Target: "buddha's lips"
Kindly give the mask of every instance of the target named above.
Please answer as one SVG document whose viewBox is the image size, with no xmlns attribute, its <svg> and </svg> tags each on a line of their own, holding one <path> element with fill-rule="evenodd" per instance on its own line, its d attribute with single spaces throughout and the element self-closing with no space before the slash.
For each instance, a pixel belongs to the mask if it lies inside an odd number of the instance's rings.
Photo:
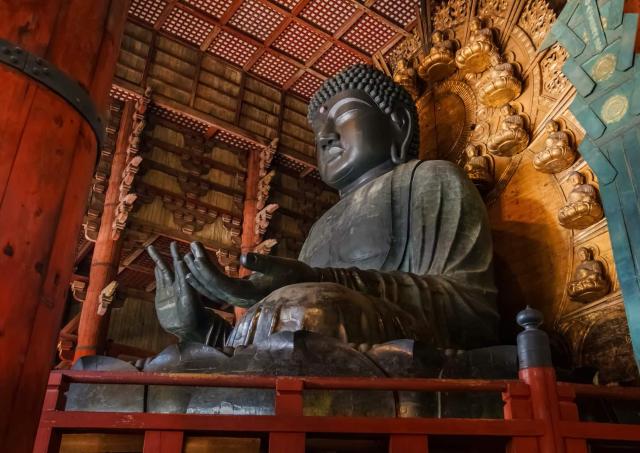
<svg viewBox="0 0 640 453">
<path fill-rule="evenodd" d="M 332 147 L 327 151 L 328 159 L 327 158 L 326 164 L 328 164 L 341 157 L 345 150 L 339 147 Z"/>
</svg>

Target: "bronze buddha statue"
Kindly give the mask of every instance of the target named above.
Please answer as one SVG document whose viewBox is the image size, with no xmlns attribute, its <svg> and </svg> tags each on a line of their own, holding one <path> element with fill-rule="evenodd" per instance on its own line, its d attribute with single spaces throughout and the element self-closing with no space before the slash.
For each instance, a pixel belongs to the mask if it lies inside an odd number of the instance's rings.
<svg viewBox="0 0 640 453">
<path fill-rule="evenodd" d="M 511 378 L 516 376 L 515 348 L 508 346 L 488 347 L 498 342 L 498 321 L 492 265 L 492 244 L 486 209 L 478 192 L 459 167 L 447 161 L 418 161 L 419 135 L 417 113 L 412 97 L 389 77 L 367 65 L 354 65 L 326 81 L 310 101 L 308 118 L 316 138 L 318 169 L 323 181 L 340 192 L 340 200 L 313 225 L 297 260 L 251 253 L 241 256 L 241 264 L 255 272 L 247 280 L 228 277 L 198 242 L 191 245 L 191 252 L 181 258 L 172 244 L 173 272 L 151 246 L 149 252 L 156 264 L 156 310 L 161 326 L 181 341 L 139 366 L 144 371 L 239 373 L 292 375 L 465 377 Z M 273 403 L 269 392 L 257 391 L 150 389 L 150 410 L 204 413 L 270 413 Z M 314 413 L 385 415 L 435 414 L 433 394 L 424 401 L 412 394 L 356 396 L 363 392 L 334 392 L 331 398 L 323 396 L 320 403 L 308 403 Z M 222 302 L 249 309 L 234 327 L 206 307 L 201 294 L 213 304 Z M 499 398 L 490 405 L 478 404 L 478 409 L 501 411 Z M 445 355 L 445 350 L 457 350 L 461 353 Z M 446 406 L 447 395 L 437 403 Z"/>
<path fill-rule="evenodd" d="M 316 137 L 319 172 L 324 182 L 340 191 L 341 199 L 314 224 L 297 260 L 248 253 L 241 258 L 242 264 L 255 272 L 250 279 L 234 279 L 226 276 L 207 256 L 201 245 L 193 244 L 191 254 L 176 260 L 175 267 L 184 270 L 173 279 L 157 255 L 150 249 L 158 267 L 157 304 L 160 321 L 167 330 L 181 337 L 206 342 L 209 329 L 198 324 L 205 317 L 202 306 L 194 303 L 182 312 L 192 315 L 183 327 L 174 325 L 180 314 L 164 307 L 176 306 L 184 288 L 192 298 L 193 289 L 213 300 L 221 300 L 240 307 L 251 307 L 227 339 L 226 345 L 231 347 L 263 341 L 271 334 L 283 330 L 312 330 L 348 343 L 371 344 L 402 338 L 422 339 L 439 347 L 464 349 L 492 343 L 495 339 L 497 317 L 492 270 L 492 246 L 485 208 L 477 192 L 457 166 L 443 161 L 416 161 L 419 140 L 416 107 L 407 92 L 382 73 L 368 66 L 356 65 L 328 80 L 313 98 L 309 108 L 309 120 Z"/>
<path fill-rule="evenodd" d="M 598 199 L 597 191 L 595 187 L 585 182 L 584 176 L 578 172 L 574 172 L 570 175 L 569 180 L 573 187 L 567 198 L 565 206 L 561 208 L 558 214 L 558 219 L 561 225 L 566 228 L 577 229 L 584 229 L 602 219 L 604 215 L 603 209 Z"/>
<path fill-rule="evenodd" d="M 578 251 L 578 255 L 580 262 L 575 269 L 572 280 L 568 284 L 567 291 L 570 299 L 584 303 L 593 302 L 608 294 L 610 288 L 610 284 L 605 272 L 603 264 L 599 261 L 594 259 L 592 250 L 585 247 L 581 247 Z"/>
<path fill-rule="evenodd" d="M 553 174 L 563 171 L 570 167 L 576 159 L 576 154 L 571 145 L 569 136 L 566 132 L 559 130 L 559 124 L 555 121 L 551 120 L 546 124 L 545 129 L 547 136 L 544 149 L 536 154 L 533 159 L 534 168 L 540 172 Z"/>
</svg>

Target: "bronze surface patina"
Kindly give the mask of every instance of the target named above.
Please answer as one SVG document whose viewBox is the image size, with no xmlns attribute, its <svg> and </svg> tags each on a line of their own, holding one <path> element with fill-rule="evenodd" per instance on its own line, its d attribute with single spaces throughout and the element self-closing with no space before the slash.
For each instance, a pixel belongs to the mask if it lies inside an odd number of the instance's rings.
<svg viewBox="0 0 640 453">
<path fill-rule="evenodd" d="M 145 364 L 142 371 L 239 373 L 299 375 L 516 377 L 515 349 L 509 346 L 491 347 L 497 343 L 497 313 L 492 265 L 492 244 L 486 211 L 479 193 L 461 169 L 447 161 L 417 161 L 419 134 L 416 108 L 409 93 L 383 73 L 365 65 L 356 65 L 327 80 L 311 100 L 308 118 L 316 137 L 318 169 L 323 181 L 339 191 L 341 199 L 314 224 L 297 260 L 250 253 L 241 257 L 242 264 L 255 272 L 249 279 L 229 278 L 196 242 L 183 258 L 173 246 L 173 272 L 151 246 L 149 251 L 156 264 L 156 309 L 161 326 L 181 340 Z M 315 414 L 418 415 L 450 412 L 458 400 L 405 394 L 395 404 L 393 395 L 374 396 L 365 392 L 309 393 L 305 410 Z M 173 391 L 154 388 L 150 404 L 160 410 L 202 413 L 270 413 L 272 398 L 268 393 L 209 389 Z M 205 307 L 202 297 L 250 308 L 234 328 Z M 499 398 L 488 404 L 477 404 L 479 417 L 501 412 Z M 445 354 L 445 350 L 459 350 L 459 354 Z"/>
</svg>

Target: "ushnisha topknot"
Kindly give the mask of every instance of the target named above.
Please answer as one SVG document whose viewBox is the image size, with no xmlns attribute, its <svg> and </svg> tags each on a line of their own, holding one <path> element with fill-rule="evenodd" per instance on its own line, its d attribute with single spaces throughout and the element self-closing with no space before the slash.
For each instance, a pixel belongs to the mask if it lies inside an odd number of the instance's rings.
<svg viewBox="0 0 640 453">
<path fill-rule="evenodd" d="M 385 114 L 390 114 L 394 106 L 399 103 L 408 109 L 414 129 L 408 153 L 413 157 L 418 155 L 419 144 L 418 117 L 414 101 L 408 92 L 401 86 L 395 83 L 389 76 L 367 64 L 357 64 L 348 67 L 333 77 L 326 80 L 310 100 L 308 111 L 308 122 L 312 122 L 321 106 L 333 96 L 342 91 L 349 89 L 363 90 Z"/>
</svg>

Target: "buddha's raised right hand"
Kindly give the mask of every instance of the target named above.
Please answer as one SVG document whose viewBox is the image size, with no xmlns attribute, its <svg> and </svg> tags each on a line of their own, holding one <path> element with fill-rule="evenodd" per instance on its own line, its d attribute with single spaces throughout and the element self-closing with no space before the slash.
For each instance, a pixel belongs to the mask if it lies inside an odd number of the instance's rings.
<svg viewBox="0 0 640 453">
<path fill-rule="evenodd" d="M 185 278 L 188 271 L 184 262 L 179 255 L 177 245 L 174 241 L 170 247 L 173 260 L 174 273 L 171 271 L 152 245 L 146 248 L 155 265 L 155 276 L 156 282 L 155 305 L 159 322 L 166 331 L 178 337 L 180 341 L 189 341 L 206 343 L 212 326 L 212 321 L 209 311 L 205 309 L 199 294 L 187 283 Z"/>
</svg>

